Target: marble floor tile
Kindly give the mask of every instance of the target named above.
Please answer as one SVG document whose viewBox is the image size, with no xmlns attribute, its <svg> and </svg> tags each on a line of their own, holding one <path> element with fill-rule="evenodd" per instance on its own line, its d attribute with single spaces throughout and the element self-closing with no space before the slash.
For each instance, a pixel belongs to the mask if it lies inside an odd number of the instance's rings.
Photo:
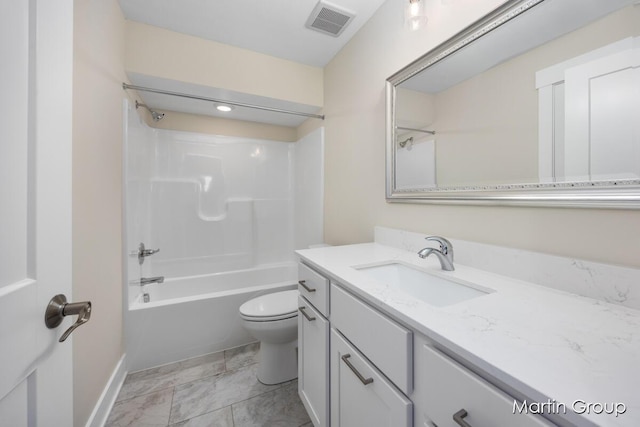
<svg viewBox="0 0 640 427">
<path fill-rule="evenodd" d="M 104 427 L 144 427 L 167 426 L 170 414 L 173 392 L 173 388 L 168 388 L 163 390 L 116 403 L 113 408 Z"/>
<path fill-rule="evenodd" d="M 236 402 L 242 401 L 274 389 L 280 388 L 282 385 L 269 386 L 261 384 L 256 378 L 257 364 L 253 364 L 238 370 L 226 372 L 218 375 L 175 387 L 174 397 L 171 411 L 170 422 L 174 423 L 192 418 L 224 407 Z"/>
<path fill-rule="evenodd" d="M 133 373 L 128 375 L 124 383 L 116 401 L 120 401 L 145 394 L 157 391 L 165 388 L 187 383 L 224 372 L 225 368 L 225 362 L 223 352 L 218 352 L 174 363 Z"/>
<path fill-rule="evenodd" d="M 298 395 L 298 388 L 297 381 L 293 381 L 280 388 L 232 405 L 233 415 L 235 427 L 260 427 L 264 426 L 275 427 L 298 427 L 309 423 L 310 419 Z"/>
<path fill-rule="evenodd" d="M 244 346 L 231 349 L 224 352 L 226 370 L 235 370 L 240 368 L 257 362 L 257 359 L 260 345 L 258 341 Z"/>
<path fill-rule="evenodd" d="M 188 420 L 173 424 L 169 427 L 234 427 L 231 405 L 227 407 L 192 418 Z"/>
</svg>

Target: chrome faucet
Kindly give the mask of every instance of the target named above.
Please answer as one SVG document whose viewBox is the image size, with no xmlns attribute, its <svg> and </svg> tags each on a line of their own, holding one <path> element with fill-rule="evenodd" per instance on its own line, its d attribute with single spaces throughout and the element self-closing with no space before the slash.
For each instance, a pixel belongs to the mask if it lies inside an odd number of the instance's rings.
<svg viewBox="0 0 640 427">
<path fill-rule="evenodd" d="M 439 260 L 442 269 L 448 271 L 454 271 L 455 269 L 453 263 L 453 247 L 451 243 L 446 239 L 442 237 L 436 236 L 430 236 L 425 238 L 426 240 L 431 241 L 435 241 L 439 243 L 441 249 L 429 248 L 431 247 L 424 248 L 418 252 L 418 256 L 423 259 L 428 257 L 430 255 L 434 253 Z"/>
<path fill-rule="evenodd" d="M 164 276 L 155 276 L 157 277 L 152 277 L 148 278 L 142 277 L 140 279 L 140 283 L 138 283 L 142 286 L 147 285 L 154 283 L 163 283 L 164 281 Z"/>
</svg>

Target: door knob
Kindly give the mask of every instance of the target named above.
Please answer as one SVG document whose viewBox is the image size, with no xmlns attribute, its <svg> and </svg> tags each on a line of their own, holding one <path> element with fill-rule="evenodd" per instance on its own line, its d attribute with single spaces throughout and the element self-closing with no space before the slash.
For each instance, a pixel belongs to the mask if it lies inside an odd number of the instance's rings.
<svg viewBox="0 0 640 427">
<path fill-rule="evenodd" d="M 63 333 L 58 342 L 64 342 L 75 329 L 89 321 L 91 314 L 91 302 L 87 301 L 75 303 L 67 303 L 66 295 L 58 294 L 51 299 L 47 307 L 45 314 L 45 323 L 48 329 L 52 329 L 58 327 L 62 322 L 65 316 L 74 315 L 78 315 L 76 322 L 68 329 Z"/>
</svg>

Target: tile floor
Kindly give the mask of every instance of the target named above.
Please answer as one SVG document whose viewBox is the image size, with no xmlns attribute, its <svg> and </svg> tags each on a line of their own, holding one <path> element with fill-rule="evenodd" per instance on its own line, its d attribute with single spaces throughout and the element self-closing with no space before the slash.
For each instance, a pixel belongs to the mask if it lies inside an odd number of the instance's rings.
<svg viewBox="0 0 640 427">
<path fill-rule="evenodd" d="M 106 427 L 145 426 L 198 427 L 251 427 L 255 426 L 286 427 L 313 426 L 298 396 L 296 380 L 277 385 L 269 386 L 260 383 L 256 378 L 258 342 L 238 348 L 211 354 L 147 370 L 129 374 L 124 383 L 106 423 Z"/>
</svg>

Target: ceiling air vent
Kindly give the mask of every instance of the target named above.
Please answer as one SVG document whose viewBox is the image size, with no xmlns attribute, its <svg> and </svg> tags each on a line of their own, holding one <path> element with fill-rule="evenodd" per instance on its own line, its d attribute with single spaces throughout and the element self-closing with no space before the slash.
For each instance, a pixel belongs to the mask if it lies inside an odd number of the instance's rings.
<svg viewBox="0 0 640 427">
<path fill-rule="evenodd" d="M 306 22 L 305 27 L 336 37 L 340 35 L 355 16 L 353 13 L 346 11 L 324 1 L 320 1 L 316 6 Z"/>
</svg>

